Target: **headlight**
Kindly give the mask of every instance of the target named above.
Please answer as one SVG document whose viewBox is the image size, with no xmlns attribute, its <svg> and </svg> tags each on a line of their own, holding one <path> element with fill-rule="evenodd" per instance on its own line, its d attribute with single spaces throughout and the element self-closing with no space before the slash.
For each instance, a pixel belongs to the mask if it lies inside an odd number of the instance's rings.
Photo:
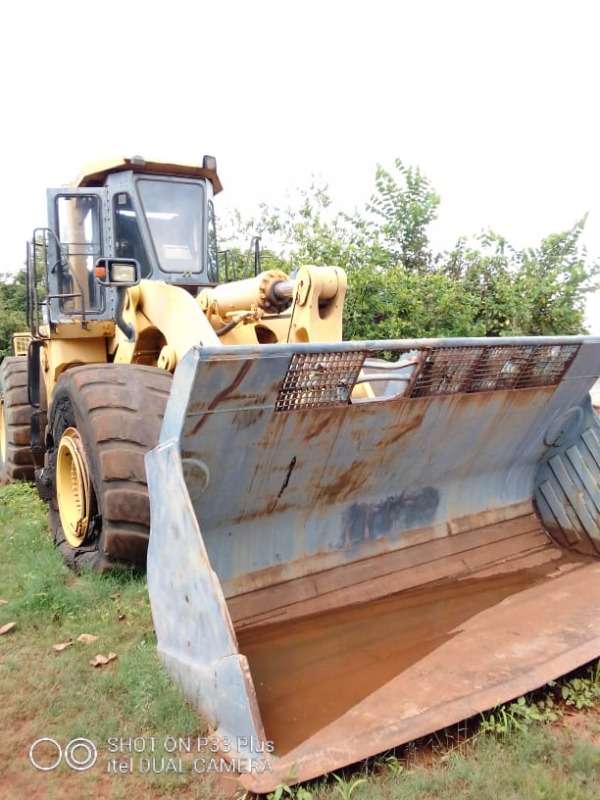
<svg viewBox="0 0 600 800">
<path fill-rule="evenodd" d="M 116 283 L 135 283 L 136 279 L 136 268 L 132 265 L 128 264 L 112 263 L 110 270 L 110 281 Z"/>
<path fill-rule="evenodd" d="M 134 259 L 101 257 L 96 261 L 94 270 L 96 279 L 100 285 L 107 287 L 113 286 L 122 289 L 139 284 L 140 274 L 140 266 L 138 261 Z"/>
</svg>

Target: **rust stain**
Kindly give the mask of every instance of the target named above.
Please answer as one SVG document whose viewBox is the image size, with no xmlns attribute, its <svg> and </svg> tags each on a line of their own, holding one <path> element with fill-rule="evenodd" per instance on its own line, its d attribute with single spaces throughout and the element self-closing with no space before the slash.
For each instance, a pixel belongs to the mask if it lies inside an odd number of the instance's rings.
<svg viewBox="0 0 600 800">
<path fill-rule="evenodd" d="M 207 419 L 207 414 L 214 409 L 237 388 L 251 368 L 253 363 L 250 359 L 244 363 L 232 382 L 217 394 L 209 404 L 204 415 L 198 421 L 191 431 L 190 435 L 196 434 L 205 423 Z"/>
<path fill-rule="evenodd" d="M 258 406 L 266 404 L 266 395 L 248 394 L 235 394 L 235 399 L 241 401 L 250 401 Z"/>
<path fill-rule="evenodd" d="M 544 386 L 540 387 L 532 387 L 517 389 L 503 389 L 492 392 L 488 391 L 475 392 L 458 395 L 461 399 L 468 401 L 474 400 L 476 405 L 489 405 L 491 395 L 495 398 L 501 398 L 502 405 L 508 403 L 517 407 L 522 406 L 528 408 L 534 397 L 539 396 L 548 399 L 556 390 L 557 386 Z"/>
<path fill-rule="evenodd" d="M 248 409 L 243 411 L 239 411 L 235 413 L 232 419 L 232 425 L 238 430 L 242 430 L 247 427 L 251 427 L 253 425 L 264 415 L 265 411 L 262 407 L 255 409 Z M 235 399 L 239 399 L 237 395 Z"/>
<path fill-rule="evenodd" d="M 391 445 L 397 442 L 409 432 L 418 428 L 421 426 L 426 409 L 424 408 L 412 419 L 404 421 L 404 424 L 395 424 L 389 429 L 391 434 L 382 441 L 381 446 Z"/>
<path fill-rule="evenodd" d="M 364 483 L 370 470 L 369 464 L 363 460 L 358 461 L 354 460 L 348 469 L 344 470 L 332 483 L 319 487 L 319 492 L 320 498 L 332 501 L 341 501 L 346 499 L 360 488 Z"/>
<path fill-rule="evenodd" d="M 282 513 L 290 511 L 294 509 L 293 505 L 285 503 L 279 504 L 277 497 L 270 499 L 267 505 L 253 512 L 245 512 L 235 517 L 231 521 L 232 525 L 234 525 L 259 519 L 270 515 L 277 505 L 277 512 Z"/>
<path fill-rule="evenodd" d="M 319 435 L 332 424 L 334 415 L 330 413 L 322 413 L 318 414 L 314 425 L 311 426 L 305 435 L 305 441 L 308 442 Z"/>
<path fill-rule="evenodd" d="M 225 586 L 226 595 L 229 601 L 227 602 L 244 600 L 244 595 L 249 594 L 254 591 L 261 591 L 274 585 L 290 580 L 289 572 L 290 568 L 289 563 L 280 563 L 249 573 L 245 573 L 235 578 Z M 237 594 L 236 589 L 241 581 L 243 584 L 243 594 Z M 268 580 L 268 586 L 265 588 L 265 575 Z"/>
</svg>

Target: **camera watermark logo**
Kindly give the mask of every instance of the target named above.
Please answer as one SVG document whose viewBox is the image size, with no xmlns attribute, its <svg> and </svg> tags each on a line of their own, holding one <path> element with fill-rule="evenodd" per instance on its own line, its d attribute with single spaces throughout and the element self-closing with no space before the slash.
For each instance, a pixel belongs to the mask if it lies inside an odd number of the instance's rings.
<svg viewBox="0 0 600 800">
<path fill-rule="evenodd" d="M 89 769 L 96 763 L 98 755 L 96 745 L 87 738 L 76 738 L 70 741 L 63 749 L 57 741 L 49 737 L 41 737 L 32 743 L 29 750 L 29 760 L 36 769 L 43 771 L 51 771 L 57 768 L 63 760 L 74 771 L 84 771 Z"/>
</svg>

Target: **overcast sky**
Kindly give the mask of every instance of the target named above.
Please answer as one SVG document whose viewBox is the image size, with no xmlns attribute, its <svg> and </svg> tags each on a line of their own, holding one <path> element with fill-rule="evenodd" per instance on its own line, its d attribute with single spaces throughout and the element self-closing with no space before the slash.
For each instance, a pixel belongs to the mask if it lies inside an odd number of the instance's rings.
<svg viewBox="0 0 600 800">
<path fill-rule="evenodd" d="M 4 173 L 0 198 L 0 271 L 9 271 L 22 264 L 25 241 L 34 225 L 45 223 L 45 188 L 69 183 L 86 161 L 128 155 L 199 161 L 204 153 L 216 154 L 225 191 L 218 199 L 218 212 L 237 207 L 249 213 L 260 201 L 281 202 L 293 187 L 308 184 L 313 173 L 329 183 L 336 206 L 350 210 L 368 199 L 377 162 L 390 165 L 396 156 L 422 167 L 442 196 L 440 218 L 433 233 L 437 246 L 450 246 L 458 236 L 492 226 L 519 245 L 534 244 L 547 232 L 563 230 L 589 211 L 586 239 L 591 255 L 600 256 L 599 15 L 597 2 L 498 2 L 460 2 L 296 1 L 128 2 L 30 2 L 2 5 L 0 32 L 1 136 Z M 589 317 L 592 330 L 600 334 L 600 299 Z"/>
</svg>

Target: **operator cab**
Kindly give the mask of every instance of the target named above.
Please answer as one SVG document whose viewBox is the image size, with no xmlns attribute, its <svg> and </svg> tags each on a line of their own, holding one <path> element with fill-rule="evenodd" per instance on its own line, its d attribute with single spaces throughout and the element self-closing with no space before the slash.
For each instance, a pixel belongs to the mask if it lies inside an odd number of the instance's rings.
<svg viewBox="0 0 600 800">
<path fill-rule="evenodd" d="M 139 266 L 139 277 L 162 281 L 187 288 L 194 294 L 202 287 L 213 286 L 218 282 L 217 241 L 213 197 L 222 189 L 214 157 L 205 155 L 202 166 L 189 166 L 151 161 L 138 157 L 116 161 L 86 169 L 73 188 L 48 189 L 48 228 L 35 230 L 28 252 L 28 265 L 33 287 L 45 282 L 44 323 L 57 324 L 74 318 L 81 321 L 114 319 L 117 300 L 117 288 L 95 281 L 95 266 L 99 259 L 134 259 Z"/>
</svg>

